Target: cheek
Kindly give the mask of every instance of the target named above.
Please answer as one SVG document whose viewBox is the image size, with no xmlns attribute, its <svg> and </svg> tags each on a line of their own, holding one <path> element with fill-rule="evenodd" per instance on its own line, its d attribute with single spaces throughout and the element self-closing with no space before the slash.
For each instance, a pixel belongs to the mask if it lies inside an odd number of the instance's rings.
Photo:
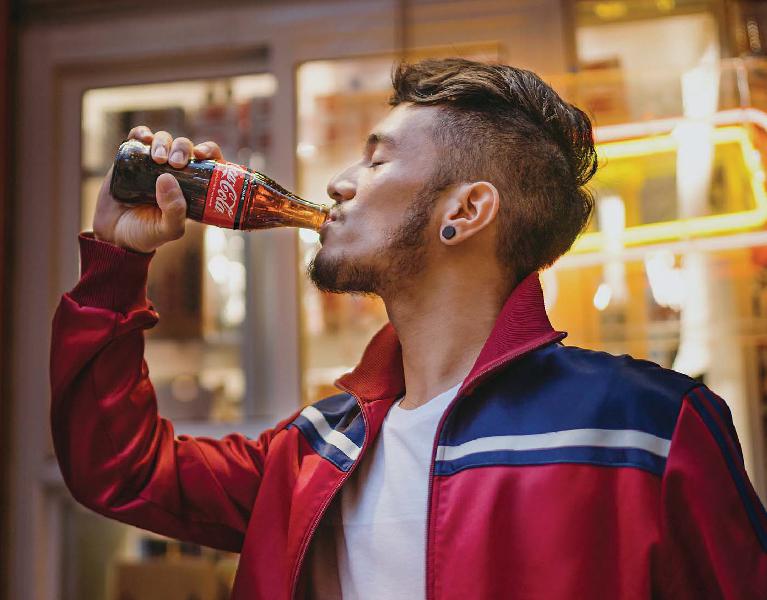
<svg viewBox="0 0 767 600">
<path fill-rule="evenodd" d="M 412 201 L 417 187 L 396 177 L 393 169 L 368 186 L 361 185 L 357 197 L 353 200 L 354 204 L 348 214 L 349 222 L 353 221 L 355 226 L 364 228 L 375 237 L 383 237 L 383 234 L 396 230 L 401 224 L 404 213 Z"/>
<path fill-rule="evenodd" d="M 331 224 L 329 233 L 326 239 L 326 245 L 332 250 L 337 250 L 349 254 L 359 255 L 379 249 L 385 244 L 386 232 L 377 219 L 371 218 L 364 214 L 349 214 L 343 223 Z"/>
<path fill-rule="evenodd" d="M 376 251 L 386 246 L 390 235 L 402 226 L 403 217 L 413 198 L 418 185 L 404 177 L 399 177 L 394 168 L 369 179 L 361 178 L 355 198 L 349 201 L 344 210 L 344 221 L 331 225 L 326 241 L 329 250 L 338 250 L 359 256 L 370 251 Z"/>
<path fill-rule="evenodd" d="M 387 256 L 388 232 L 377 217 L 360 212 L 350 213 L 343 223 L 330 223 L 320 251 L 322 260 L 341 260 L 345 263 L 354 262 L 361 266 L 378 264 L 382 257 Z"/>
</svg>

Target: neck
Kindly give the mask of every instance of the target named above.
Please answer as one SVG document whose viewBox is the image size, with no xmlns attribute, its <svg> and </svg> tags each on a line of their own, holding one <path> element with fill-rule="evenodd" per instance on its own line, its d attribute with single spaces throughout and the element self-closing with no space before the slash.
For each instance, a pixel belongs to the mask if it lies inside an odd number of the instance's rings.
<svg viewBox="0 0 767 600">
<path fill-rule="evenodd" d="M 383 296 L 388 315 L 401 343 L 406 394 L 402 408 L 416 408 L 462 381 L 469 373 L 492 329 L 505 300 L 505 291 L 500 289 L 498 277 L 477 276 L 467 278 L 465 273 L 452 272 L 419 279 L 417 289 L 397 290 L 396 294 Z"/>
</svg>

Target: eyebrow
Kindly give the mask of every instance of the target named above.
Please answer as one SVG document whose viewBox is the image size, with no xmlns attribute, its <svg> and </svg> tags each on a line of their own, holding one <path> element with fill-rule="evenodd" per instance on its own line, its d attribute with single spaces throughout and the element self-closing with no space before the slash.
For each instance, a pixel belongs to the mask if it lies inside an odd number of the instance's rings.
<svg viewBox="0 0 767 600">
<path fill-rule="evenodd" d="M 369 147 L 374 146 L 379 144 L 388 146 L 392 148 L 396 148 L 398 144 L 395 139 L 391 136 L 386 134 L 380 133 L 371 133 L 368 137 L 366 142 L 366 146 Z"/>
</svg>

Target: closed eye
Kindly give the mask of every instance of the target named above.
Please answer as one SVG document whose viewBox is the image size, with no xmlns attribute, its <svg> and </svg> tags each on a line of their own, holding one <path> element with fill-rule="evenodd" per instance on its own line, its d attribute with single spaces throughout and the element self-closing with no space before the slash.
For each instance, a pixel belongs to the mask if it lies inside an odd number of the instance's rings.
<svg viewBox="0 0 767 600">
<path fill-rule="evenodd" d="M 368 166 L 371 168 L 375 168 L 385 163 L 383 162 L 373 162 Z"/>
</svg>

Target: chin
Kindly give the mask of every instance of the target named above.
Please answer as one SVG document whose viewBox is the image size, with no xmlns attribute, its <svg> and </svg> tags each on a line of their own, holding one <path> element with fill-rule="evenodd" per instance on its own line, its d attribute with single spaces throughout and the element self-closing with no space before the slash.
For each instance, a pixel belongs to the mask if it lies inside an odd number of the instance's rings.
<svg viewBox="0 0 767 600">
<path fill-rule="evenodd" d="M 340 261 L 347 261 L 348 259 L 345 252 L 336 244 L 330 243 L 323 243 L 317 252 L 312 262 L 321 266 L 324 267 L 330 263 L 337 263 Z"/>
<path fill-rule="evenodd" d="M 321 290 L 326 292 L 339 293 L 380 294 L 382 275 L 374 262 L 364 257 L 357 257 L 344 250 L 335 251 L 323 246 L 318 252 L 308 268 L 307 272 L 312 282 Z"/>
</svg>

